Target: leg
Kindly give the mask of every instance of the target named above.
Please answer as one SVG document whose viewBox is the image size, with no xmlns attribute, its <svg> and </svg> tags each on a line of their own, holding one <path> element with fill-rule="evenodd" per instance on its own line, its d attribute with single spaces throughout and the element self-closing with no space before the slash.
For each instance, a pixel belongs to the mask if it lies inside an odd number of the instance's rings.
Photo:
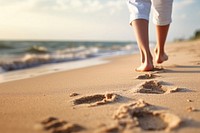
<svg viewBox="0 0 200 133">
<path fill-rule="evenodd" d="M 153 68 L 152 56 L 150 52 L 149 45 L 148 28 L 148 20 L 142 19 L 137 19 L 133 21 L 132 22 L 132 26 L 134 30 L 136 37 L 139 48 L 141 52 L 140 51 L 141 55 L 141 66 L 136 69 L 136 71 L 149 71 L 153 69 L 154 67 Z"/>
<path fill-rule="evenodd" d="M 153 21 L 156 26 L 157 44 L 156 49 L 155 47 L 156 61 L 158 63 L 162 63 L 167 60 L 168 60 L 168 56 L 165 53 L 164 49 L 165 43 L 167 36 L 169 27 L 172 20 L 171 19 L 172 10 L 173 0 L 151 0 L 153 5 L 152 7 L 154 12 L 153 17 Z"/>
<path fill-rule="evenodd" d="M 156 50 L 155 48 L 156 59 L 155 59 L 157 63 L 163 63 L 163 62 L 168 60 L 168 56 L 166 54 L 164 49 L 165 43 L 167 37 L 168 31 L 170 25 L 168 24 L 169 25 L 161 26 L 157 25 L 156 27 L 157 43 Z"/>
</svg>

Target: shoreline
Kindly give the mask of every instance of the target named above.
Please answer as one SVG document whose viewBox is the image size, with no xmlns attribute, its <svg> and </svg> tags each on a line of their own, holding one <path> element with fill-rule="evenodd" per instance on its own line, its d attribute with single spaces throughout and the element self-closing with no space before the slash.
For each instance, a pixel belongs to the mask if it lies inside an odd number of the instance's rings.
<svg viewBox="0 0 200 133">
<path fill-rule="evenodd" d="M 35 77 L 43 75 L 45 75 L 57 72 L 67 71 L 84 68 L 87 67 L 99 65 L 108 63 L 110 61 L 106 61 L 106 59 L 97 57 L 98 58 L 95 58 L 83 60 L 68 62 L 59 63 L 53 64 L 49 64 L 43 65 L 36 67 L 23 69 L 12 71 L 4 72 L 0 73 L 0 83 L 3 83 L 11 81 L 19 80 L 28 78 Z M 21 76 L 16 76 L 16 75 L 20 75 Z"/>
<path fill-rule="evenodd" d="M 138 54 L 139 51 L 135 49 L 134 51 L 120 51 L 108 53 L 100 56 L 84 59 L 75 60 L 71 61 L 60 62 L 56 63 L 51 63 L 43 64 L 25 68 L 12 70 L 11 71 L 7 71 L 3 70 L 0 66 L 0 83 L 2 83 L 12 81 L 29 78 L 38 76 L 43 75 L 50 74 L 56 72 L 66 71 L 83 68 L 108 63 L 110 62 L 109 58 L 110 59 L 117 57 L 131 55 L 129 56 L 133 55 Z M 44 55 L 42 60 L 46 61 L 46 56 Z M 152 43 L 150 43 L 150 47 L 153 48 L 154 44 Z M 16 77 L 15 75 L 20 75 L 20 77 L 18 76 Z M 27 58 L 30 58 L 28 54 Z M 32 62 L 38 62 L 36 61 L 32 60 L 34 61 Z M 134 45 L 133 43 L 132 45 Z M 12 64 L 11 66 L 13 66 Z"/>
<path fill-rule="evenodd" d="M 16 133 L 32 133 L 36 132 L 41 133 L 47 133 L 56 130 L 68 130 L 71 124 L 71 130 L 77 130 L 81 133 L 88 133 L 98 131 L 104 133 L 109 133 L 106 131 L 113 129 L 119 133 L 123 130 L 129 130 L 125 127 L 120 127 L 119 122 L 124 121 L 126 125 L 130 119 L 123 120 L 119 117 L 121 112 L 120 108 L 125 106 L 133 111 L 139 106 L 145 109 L 150 109 L 148 113 L 152 116 L 145 119 L 151 122 L 155 122 L 154 131 L 159 132 L 163 132 L 168 129 L 177 132 L 185 133 L 190 132 L 198 133 L 200 130 L 200 92 L 199 88 L 200 74 L 200 41 L 194 41 L 190 42 L 182 42 L 166 45 L 166 50 L 169 56 L 169 60 L 163 64 L 164 70 L 152 72 L 153 76 L 149 79 L 136 79 L 137 77 L 147 73 L 140 73 L 133 71 L 139 64 L 139 54 L 131 55 L 127 55 L 116 57 L 106 58 L 110 63 L 88 67 L 67 71 L 58 72 L 39 76 L 0 84 L 0 111 L 0 128 L 2 132 L 7 133 L 15 132 Z M 161 92 L 153 93 L 153 91 L 139 90 L 139 85 L 144 84 L 149 81 L 155 81 L 150 85 L 155 85 L 160 84 L 154 88 L 158 88 L 162 84 Z M 131 132 L 151 132 L 146 126 L 143 120 L 138 117 L 142 126 L 138 126 L 131 129 Z M 152 107 L 165 113 L 155 116 Z M 64 122 L 60 128 L 51 125 L 55 122 Z M 158 119 L 162 122 L 167 121 L 167 123 L 164 127 L 155 121 L 153 121 Z M 156 117 L 160 115 L 169 117 L 168 121 L 162 118 Z M 169 126 L 175 122 L 177 124 L 175 129 Z M 50 130 L 44 129 L 49 125 L 53 126 Z M 52 123 L 46 120 L 52 118 Z M 134 102 L 136 106 L 130 107 Z M 88 101 L 88 98 L 93 98 L 93 100 Z M 141 114 L 146 113 L 141 110 Z M 150 108 L 146 105 L 151 105 Z M 149 119 L 152 117 L 156 119 Z M 143 91 L 146 93 L 141 93 Z"/>
</svg>

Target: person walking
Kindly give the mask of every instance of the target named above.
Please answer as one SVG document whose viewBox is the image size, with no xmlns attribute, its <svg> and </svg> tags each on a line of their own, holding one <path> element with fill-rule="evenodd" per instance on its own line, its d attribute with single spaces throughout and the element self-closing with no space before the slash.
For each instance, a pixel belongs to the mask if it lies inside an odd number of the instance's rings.
<svg viewBox="0 0 200 133">
<path fill-rule="evenodd" d="M 141 65 L 137 68 L 134 70 L 141 72 L 146 71 L 150 71 L 154 69 L 153 60 L 153 58 L 150 51 L 149 44 L 149 37 L 148 30 L 149 16 L 151 8 L 152 8 L 153 12 L 153 22 L 156 26 L 156 32 L 157 42 L 156 46 L 154 50 L 155 54 L 155 60 L 157 64 L 164 63 L 162 62 L 169 60 L 164 48 L 171 21 L 172 23 L 171 13 L 172 15 L 172 10 L 173 0 L 127 0 L 128 7 L 130 12 L 130 25 L 133 27 L 137 42 L 138 46 L 140 50 L 141 58 Z"/>
</svg>

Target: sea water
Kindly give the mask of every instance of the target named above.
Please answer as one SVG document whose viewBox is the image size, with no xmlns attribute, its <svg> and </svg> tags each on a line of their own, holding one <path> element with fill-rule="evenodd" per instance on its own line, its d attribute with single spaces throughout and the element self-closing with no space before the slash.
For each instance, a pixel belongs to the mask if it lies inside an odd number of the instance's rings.
<svg viewBox="0 0 200 133">
<path fill-rule="evenodd" d="M 57 71 L 64 71 L 69 70 L 102 64 L 109 62 L 103 59 L 106 57 L 117 56 L 122 55 L 138 53 L 138 50 L 136 42 L 129 42 L 99 41 L 0 41 L 0 83 L 4 82 L 9 81 L 31 77 L 37 76 L 43 74 L 51 73 Z"/>
</svg>

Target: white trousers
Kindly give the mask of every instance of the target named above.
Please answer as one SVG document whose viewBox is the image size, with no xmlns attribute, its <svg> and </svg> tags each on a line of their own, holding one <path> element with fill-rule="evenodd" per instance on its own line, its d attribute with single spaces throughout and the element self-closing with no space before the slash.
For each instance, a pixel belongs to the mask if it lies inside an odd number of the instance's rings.
<svg viewBox="0 0 200 133">
<path fill-rule="evenodd" d="M 172 11 L 173 0 L 127 0 L 128 7 L 130 12 L 130 24 L 131 24 L 133 20 L 140 19 L 144 19 L 149 20 L 149 16 L 151 8 L 152 5 L 153 13 L 153 23 L 157 25 L 167 25 L 171 23 L 172 21 L 171 17 Z"/>
</svg>

